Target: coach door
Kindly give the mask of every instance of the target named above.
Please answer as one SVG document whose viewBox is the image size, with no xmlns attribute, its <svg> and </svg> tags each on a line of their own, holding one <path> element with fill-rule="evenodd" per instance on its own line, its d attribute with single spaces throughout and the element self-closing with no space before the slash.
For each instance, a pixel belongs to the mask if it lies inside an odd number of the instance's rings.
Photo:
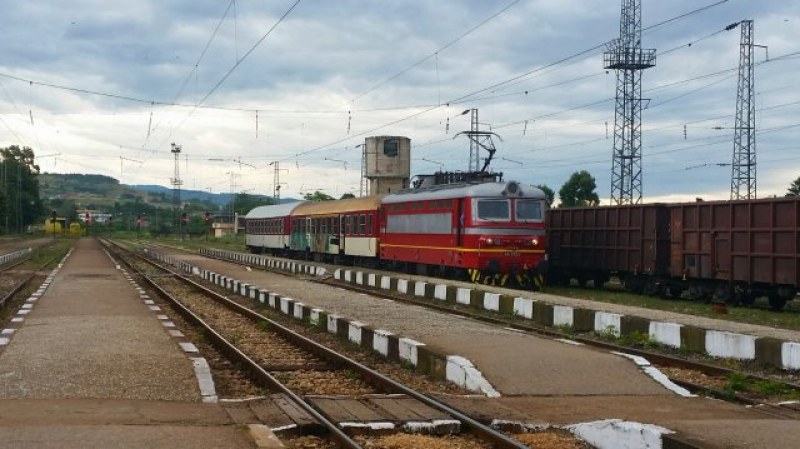
<svg viewBox="0 0 800 449">
<path fill-rule="evenodd" d="M 348 215 L 340 215 L 340 235 L 339 250 L 339 254 L 345 254 L 348 239 L 349 235 L 352 230 L 352 217 Z"/>
<path fill-rule="evenodd" d="M 465 221 L 465 213 L 464 198 L 457 199 L 456 216 L 456 247 L 461 247 L 463 243 L 463 233 Z"/>
<path fill-rule="evenodd" d="M 329 242 L 328 253 L 336 255 L 340 253 L 342 241 L 340 235 L 340 217 L 338 214 L 337 216 L 326 218 L 328 227 L 326 236 Z"/>
</svg>

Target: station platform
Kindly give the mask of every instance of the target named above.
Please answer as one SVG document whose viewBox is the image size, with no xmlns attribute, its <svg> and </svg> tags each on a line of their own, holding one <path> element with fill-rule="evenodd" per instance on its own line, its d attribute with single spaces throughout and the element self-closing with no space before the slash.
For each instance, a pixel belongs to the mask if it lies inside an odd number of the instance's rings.
<svg viewBox="0 0 800 449">
<path fill-rule="evenodd" d="M 480 390 L 493 398 L 451 398 L 460 408 L 478 413 L 488 408 L 504 410 L 507 418 L 518 422 L 566 426 L 601 420 L 618 419 L 661 426 L 698 445 L 689 447 L 725 448 L 756 447 L 793 448 L 800 439 L 800 428 L 794 421 L 777 419 L 748 408 L 706 398 L 683 397 L 648 375 L 632 361 L 621 356 L 567 342 L 530 335 L 382 298 L 379 291 L 370 296 L 305 279 L 280 275 L 247 268 L 237 264 L 180 251 L 159 248 L 158 252 L 171 261 L 241 294 L 257 298 L 296 318 L 323 314 L 327 317 L 328 331 L 353 341 L 354 330 L 363 347 L 365 329 L 371 329 L 372 336 L 365 339 L 374 343 L 380 335 L 395 335 L 401 345 L 416 341 L 416 355 L 426 352 L 439 353 L 449 368 L 452 356 L 467 359 L 491 386 Z M 736 437 L 725 429 L 737 428 Z M 299 272 L 313 271 L 301 266 Z"/>
<path fill-rule="evenodd" d="M 200 387 L 202 376 L 195 369 L 197 356 L 186 351 L 178 339 L 157 316 L 157 306 L 148 306 L 146 292 L 110 258 L 96 239 L 87 238 L 77 241 L 73 249 L 46 281 L 4 325 L 0 342 L 0 448 L 219 448 L 254 448 L 253 442 L 242 429 L 234 424 L 209 391 Z"/>
</svg>

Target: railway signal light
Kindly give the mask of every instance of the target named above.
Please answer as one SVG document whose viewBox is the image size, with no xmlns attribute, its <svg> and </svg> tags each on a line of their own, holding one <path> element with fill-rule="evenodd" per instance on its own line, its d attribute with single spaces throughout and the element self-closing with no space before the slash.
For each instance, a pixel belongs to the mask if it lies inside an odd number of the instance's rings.
<svg viewBox="0 0 800 449">
<path fill-rule="evenodd" d="M 207 223 L 208 222 L 211 220 L 211 213 L 207 211 L 204 214 L 204 219 Z"/>
<path fill-rule="evenodd" d="M 186 212 L 183 212 L 181 216 L 181 221 L 184 225 L 185 224 L 188 222 L 188 216 Z"/>
</svg>

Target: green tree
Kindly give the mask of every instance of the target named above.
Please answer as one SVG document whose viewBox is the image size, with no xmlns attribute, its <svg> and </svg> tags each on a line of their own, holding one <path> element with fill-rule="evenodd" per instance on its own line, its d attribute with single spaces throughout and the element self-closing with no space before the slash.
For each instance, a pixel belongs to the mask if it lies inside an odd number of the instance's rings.
<svg viewBox="0 0 800 449">
<path fill-rule="evenodd" d="M 555 192 L 548 186 L 544 184 L 540 184 L 540 185 L 535 186 L 544 192 L 546 199 L 548 208 L 552 207 L 555 197 Z"/>
<path fill-rule="evenodd" d="M 317 190 L 313 193 L 307 193 L 304 195 L 304 199 L 310 201 L 327 201 L 334 200 L 333 197 L 323 192 Z"/>
<path fill-rule="evenodd" d="M 260 206 L 274 204 L 274 200 L 271 198 L 259 195 L 250 195 L 246 193 L 237 193 L 234 198 L 233 205 L 229 204 L 227 205 L 225 210 L 232 210 L 240 215 L 244 215 L 254 208 Z"/>
<path fill-rule="evenodd" d="M 568 181 L 559 189 L 560 207 L 574 207 L 595 206 L 599 204 L 599 197 L 595 191 L 596 187 L 596 180 L 585 169 L 572 174 Z"/>
<path fill-rule="evenodd" d="M 789 197 L 795 197 L 800 196 L 800 177 L 798 177 L 798 178 L 794 180 L 788 189 L 786 196 Z"/>
<path fill-rule="evenodd" d="M 354 194 L 350 193 L 345 193 L 339 198 L 342 199 L 349 199 L 356 198 Z"/>
<path fill-rule="evenodd" d="M 7 232 L 21 232 L 29 225 L 43 218 L 43 208 L 39 193 L 39 184 L 38 180 L 39 168 L 34 162 L 34 151 L 30 148 L 13 145 L 5 148 L 0 148 L 0 190 L 0 228 Z"/>
</svg>

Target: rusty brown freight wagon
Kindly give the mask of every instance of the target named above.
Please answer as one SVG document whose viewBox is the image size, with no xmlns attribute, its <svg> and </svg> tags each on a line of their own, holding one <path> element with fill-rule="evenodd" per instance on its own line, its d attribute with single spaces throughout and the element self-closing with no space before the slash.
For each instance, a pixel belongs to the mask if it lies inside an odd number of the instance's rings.
<svg viewBox="0 0 800 449">
<path fill-rule="evenodd" d="M 650 285 L 653 275 L 660 277 L 669 275 L 669 210 L 665 204 L 577 208 L 559 208 L 549 210 L 547 224 L 552 281 L 564 284 L 575 278 L 581 286 L 591 280 L 598 288 L 613 275 L 617 275 L 627 288 L 638 291 L 646 290 L 651 293 L 656 284 Z"/>
<path fill-rule="evenodd" d="M 563 283 L 575 278 L 581 286 L 590 280 L 598 287 L 612 276 L 618 276 L 627 289 L 650 294 L 667 294 L 680 297 L 686 290 L 688 296 L 700 299 L 716 298 L 735 304 L 750 304 L 759 296 L 768 296 L 772 308 L 781 309 L 789 299 L 795 298 L 800 280 L 800 198 L 771 198 L 756 200 L 725 201 L 561 209 L 553 209 L 548 212 L 549 259 L 551 266 L 550 283 Z"/>
<path fill-rule="evenodd" d="M 714 294 L 724 296 L 732 302 L 750 304 L 756 296 L 768 296 L 772 308 L 782 308 L 787 300 L 794 298 L 800 281 L 800 198 L 771 198 L 755 200 L 701 202 L 671 205 L 671 258 L 670 269 L 673 277 L 685 279 L 692 289 L 699 288 L 704 295 Z"/>
</svg>

